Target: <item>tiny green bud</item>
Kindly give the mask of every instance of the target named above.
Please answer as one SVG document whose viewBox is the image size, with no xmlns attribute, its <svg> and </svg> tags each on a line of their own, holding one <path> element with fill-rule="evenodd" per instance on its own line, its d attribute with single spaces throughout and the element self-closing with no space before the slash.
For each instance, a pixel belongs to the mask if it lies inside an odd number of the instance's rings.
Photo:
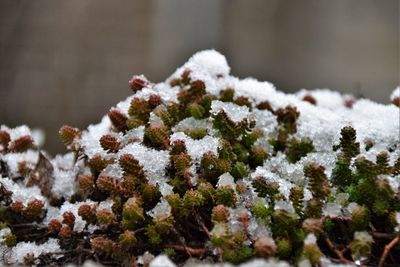
<svg viewBox="0 0 400 267">
<path fill-rule="evenodd" d="M 65 125 L 61 127 L 59 131 L 59 135 L 62 142 L 67 146 L 71 145 L 75 139 L 76 137 L 77 139 L 80 135 L 80 131 L 76 128 L 74 128 L 70 126 Z"/>
<path fill-rule="evenodd" d="M 107 226 L 111 225 L 114 221 L 115 220 L 115 216 L 114 216 L 113 212 L 107 209 L 101 209 L 96 212 L 97 223 L 102 226 Z"/>
<path fill-rule="evenodd" d="M 202 119 L 205 113 L 205 112 L 204 108 L 200 105 L 196 103 L 190 103 L 187 108 L 188 112 L 193 118 L 198 119 Z"/>
<path fill-rule="evenodd" d="M 234 89 L 230 88 L 227 88 L 227 89 L 220 91 L 220 100 L 224 102 L 232 102 L 234 97 L 235 92 Z"/>
<path fill-rule="evenodd" d="M 354 207 L 351 212 L 351 225 L 354 230 L 359 231 L 365 230 L 368 226 L 370 222 L 370 213 L 367 207 L 363 206 L 358 206 L 358 205 Z"/>
<path fill-rule="evenodd" d="M 215 223 L 226 223 L 228 220 L 229 214 L 229 210 L 223 205 L 216 205 L 212 210 L 212 221 Z"/>
<path fill-rule="evenodd" d="M 119 235 L 119 242 L 121 246 L 125 249 L 129 249 L 136 245 L 137 241 L 136 237 L 134 232 L 129 230 L 125 230 L 124 232 Z"/>
<path fill-rule="evenodd" d="M 15 235 L 10 232 L 11 233 L 6 234 L 4 237 L 4 244 L 8 247 L 14 247 L 17 243 L 17 239 Z"/>
<path fill-rule="evenodd" d="M 354 260 L 361 260 L 364 258 L 368 258 L 370 255 L 372 247 L 373 239 L 367 232 L 363 231 L 364 232 L 355 232 L 354 234 L 354 238 L 351 244 L 351 248 L 352 256 Z"/>
<path fill-rule="evenodd" d="M 167 129 L 163 126 L 158 124 L 152 123 L 145 128 L 144 134 L 143 141 L 145 144 L 154 148 L 160 149 L 164 149 L 168 148 L 169 144 L 169 134 Z"/>
<path fill-rule="evenodd" d="M 314 244 L 305 244 L 303 248 L 303 257 L 307 259 L 314 265 L 320 264 L 321 257 L 323 256 L 323 255 L 318 246 L 316 243 L 312 243 Z"/>
<path fill-rule="evenodd" d="M 129 154 L 122 154 L 119 159 L 119 163 L 121 167 L 124 171 L 125 173 L 133 175 L 139 178 L 140 178 L 144 177 L 144 173 L 142 165 L 139 162 L 133 155 Z"/>
<path fill-rule="evenodd" d="M 143 209 L 139 204 L 136 198 L 132 197 L 127 200 L 123 207 L 122 216 L 122 225 L 126 228 L 130 230 L 134 230 L 138 224 L 142 222 L 144 220 L 144 216 Z"/>
<path fill-rule="evenodd" d="M 229 207 L 234 207 L 236 204 L 237 199 L 235 191 L 229 186 L 223 186 L 217 188 L 215 196 L 216 202 L 218 204 L 220 204 Z"/>
<path fill-rule="evenodd" d="M 271 237 L 265 236 L 261 236 L 257 238 L 254 244 L 254 254 L 259 257 L 262 257 L 267 258 L 273 256 L 274 256 L 277 251 L 277 247 L 274 241 Z"/>
<path fill-rule="evenodd" d="M 241 179 L 248 175 L 249 170 L 246 164 L 244 164 L 244 163 L 239 161 L 234 164 L 232 169 L 231 172 L 232 176 L 236 179 Z"/>
<path fill-rule="evenodd" d="M 289 239 L 283 238 L 279 238 L 276 240 L 277 250 L 277 256 L 281 259 L 286 259 L 290 256 L 292 249 L 292 245 Z"/>
<path fill-rule="evenodd" d="M 109 111 L 108 116 L 112 124 L 117 131 L 122 132 L 126 131 L 127 129 L 126 123 L 128 118 L 122 112 L 117 109 L 114 108 Z"/>
</svg>

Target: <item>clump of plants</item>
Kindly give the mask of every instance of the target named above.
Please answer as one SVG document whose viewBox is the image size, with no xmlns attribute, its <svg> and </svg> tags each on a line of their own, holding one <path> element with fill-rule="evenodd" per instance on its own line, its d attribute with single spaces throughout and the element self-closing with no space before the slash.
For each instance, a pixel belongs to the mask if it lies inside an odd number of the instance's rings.
<svg viewBox="0 0 400 267">
<path fill-rule="evenodd" d="M 320 97 L 330 97 L 328 91 L 311 91 L 304 95 L 286 95 L 276 90 L 271 84 L 250 79 L 240 80 L 229 75 L 229 69 L 223 56 L 214 51 L 204 51 L 195 55 L 163 83 L 153 84 L 142 75 L 133 77 L 128 83 L 134 94 L 112 108 L 100 123 L 82 131 L 70 126 L 63 126 L 58 134 L 70 153 L 52 158 L 40 147 L 37 136 L 24 125 L 13 129 L 0 126 L 0 262 L 5 265 L 64 265 L 68 263 L 80 264 L 89 259 L 104 265 L 151 266 L 152 259 L 166 255 L 177 267 L 194 258 L 209 263 L 228 262 L 238 264 L 257 258 L 265 259 L 264 266 L 273 266 L 278 263 L 296 266 L 332 266 L 336 264 L 374 266 L 397 266 L 400 262 L 400 161 L 398 108 L 395 103 L 387 106 L 360 99 L 349 105 L 348 98 L 340 96 L 336 106 L 324 104 Z M 372 114 L 370 118 L 365 117 L 366 110 Z"/>
</svg>

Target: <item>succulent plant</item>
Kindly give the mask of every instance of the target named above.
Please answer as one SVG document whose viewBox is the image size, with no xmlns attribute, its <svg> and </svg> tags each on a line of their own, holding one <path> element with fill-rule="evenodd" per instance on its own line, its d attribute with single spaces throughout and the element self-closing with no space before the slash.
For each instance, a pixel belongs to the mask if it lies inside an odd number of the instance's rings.
<svg viewBox="0 0 400 267">
<path fill-rule="evenodd" d="M 256 257 L 302 266 L 328 266 L 333 263 L 395 266 L 399 261 L 400 198 L 398 184 L 400 170 L 399 145 L 393 134 L 400 124 L 392 118 L 398 115 L 398 107 L 394 105 L 380 105 L 367 101 L 351 99 L 352 110 L 345 95 L 341 104 L 333 110 L 311 92 L 287 96 L 268 84 L 249 79 L 239 80 L 229 75 L 225 59 L 214 51 L 207 51 L 196 55 L 165 82 L 157 85 L 150 82 L 142 75 L 134 75 L 128 83 L 134 95 L 110 110 L 101 123 L 82 131 L 70 126 L 63 126 L 59 132 L 61 140 L 72 153 L 51 158 L 39 148 L 32 133 L 24 126 L 11 129 L 3 125 L 0 130 L 0 264 L 48 265 L 79 264 L 79 258 L 93 259 L 106 265 L 146 266 L 155 255 L 167 254 L 179 267 L 192 258 L 214 262 L 225 261 L 238 264 Z M 358 121 L 366 110 L 374 114 L 369 122 Z"/>
</svg>

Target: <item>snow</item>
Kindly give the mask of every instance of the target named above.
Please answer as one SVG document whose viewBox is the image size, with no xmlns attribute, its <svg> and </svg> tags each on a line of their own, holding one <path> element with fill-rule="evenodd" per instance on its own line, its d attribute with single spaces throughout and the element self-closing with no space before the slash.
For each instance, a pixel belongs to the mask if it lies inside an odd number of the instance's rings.
<svg viewBox="0 0 400 267">
<path fill-rule="evenodd" d="M 41 254 L 50 253 L 60 252 L 61 250 L 58 240 L 53 238 L 49 238 L 48 241 L 42 244 L 37 244 L 33 242 L 19 242 L 16 246 L 11 249 L 10 256 L 8 257 L 9 261 L 10 264 L 15 263 L 24 264 L 24 257 L 28 254 L 32 254 L 36 257 L 40 256 Z"/>
<path fill-rule="evenodd" d="M 53 165 L 54 169 L 53 171 L 54 181 L 51 191 L 54 196 L 60 197 L 64 197 L 65 199 L 69 199 L 76 191 L 76 183 L 75 179 L 79 170 L 77 165 L 74 169 L 74 161 L 75 155 L 72 153 L 68 153 L 64 155 L 57 155 L 55 159 L 51 161 Z"/>
<path fill-rule="evenodd" d="M 266 134 L 268 134 L 272 132 L 273 130 L 278 124 L 276 120 L 276 116 L 271 113 L 270 111 L 266 110 L 261 110 L 255 109 L 252 113 L 253 116 L 256 121 L 256 127 L 258 128 L 262 128 Z"/>
<path fill-rule="evenodd" d="M 274 207 L 275 210 L 284 210 L 290 213 L 294 213 L 295 211 L 293 206 L 291 202 L 282 200 L 277 200 Z"/>
<path fill-rule="evenodd" d="M 338 217 L 342 214 L 341 210 L 342 206 L 340 204 L 336 203 L 327 203 L 325 207 L 324 208 L 323 212 L 324 216 L 331 217 L 331 218 Z"/>
<path fill-rule="evenodd" d="M 4 130 L 8 132 L 10 135 L 10 142 L 12 142 L 17 139 L 24 136 L 30 136 L 32 135 L 31 131 L 28 126 L 24 125 L 13 128 L 12 129 L 2 125 L 0 128 L 0 130 Z"/>
<path fill-rule="evenodd" d="M 278 183 L 280 193 L 287 199 L 289 198 L 290 190 L 294 185 L 289 181 L 283 178 L 282 178 L 278 175 L 269 171 L 269 170 L 262 167 L 257 167 L 255 171 L 250 175 L 251 179 L 254 179 L 255 177 L 262 176 L 266 178 L 269 181 Z"/>
<path fill-rule="evenodd" d="M 212 152 L 217 155 L 219 143 L 219 139 L 208 135 L 203 138 L 199 140 L 195 140 L 185 134 L 181 132 L 178 132 L 173 134 L 170 137 L 170 143 L 172 144 L 175 140 L 180 140 L 184 141 L 189 155 L 190 155 L 193 162 L 199 163 L 203 155 L 207 152 Z"/>
<path fill-rule="evenodd" d="M 250 113 L 248 107 L 246 106 L 240 106 L 233 103 L 228 103 L 217 100 L 213 100 L 211 104 L 211 111 L 209 111 L 213 114 L 217 114 L 222 110 L 225 112 L 232 121 L 238 123 L 242 121 L 248 117 Z"/>
<path fill-rule="evenodd" d="M 58 208 L 50 206 L 48 207 L 48 211 L 45 218 L 43 222 L 46 226 L 52 219 L 56 219 L 61 222 L 63 220 L 63 216 L 64 212 L 69 211 L 73 213 L 75 217 L 75 221 L 73 231 L 79 233 L 85 230 L 86 222 L 82 217 L 78 215 L 78 210 L 81 205 L 86 204 L 96 207 L 96 211 L 105 209 L 110 211 L 112 210 L 113 200 L 109 199 L 105 200 L 100 202 L 96 202 L 89 200 L 78 202 L 72 203 L 68 202 L 64 202 L 62 206 Z M 92 232 L 97 229 L 97 226 L 88 225 L 88 232 Z"/>
<path fill-rule="evenodd" d="M 44 145 L 45 141 L 45 136 L 46 138 L 45 132 L 41 129 L 32 129 L 31 131 L 31 135 L 34 141 L 34 145 L 35 144 L 40 147 L 42 147 Z"/>
<path fill-rule="evenodd" d="M 44 196 L 42 196 L 40 188 L 35 185 L 31 187 L 25 187 L 25 185 L 19 182 L 15 182 L 12 180 L 6 177 L 0 177 L 0 182 L 6 189 L 7 190 L 13 193 L 11 197 L 11 198 L 13 202 L 20 201 L 25 205 L 29 202 L 36 199 L 42 201 L 45 205 L 46 208 L 47 200 Z"/>
<path fill-rule="evenodd" d="M 229 186 L 234 188 L 235 186 L 235 184 L 233 176 L 229 173 L 224 173 L 218 178 L 217 187 L 220 187 Z"/>
<path fill-rule="evenodd" d="M 173 127 L 173 131 L 176 132 L 184 131 L 186 129 L 191 128 L 189 129 L 198 128 L 209 128 L 211 125 L 207 119 L 198 120 L 192 117 L 190 117 L 180 121 L 178 124 Z"/>
<path fill-rule="evenodd" d="M 139 126 L 139 127 L 132 129 L 126 132 L 126 134 L 122 137 L 121 138 L 121 145 L 123 146 L 131 142 L 133 141 L 131 140 L 137 140 L 141 141 L 143 140 L 144 132 L 144 126 Z"/>
<path fill-rule="evenodd" d="M 167 217 L 171 215 L 171 207 L 165 199 L 164 198 L 159 202 L 158 202 L 156 206 L 151 210 L 147 212 L 148 215 L 154 218 L 160 218 Z"/>
<path fill-rule="evenodd" d="M 162 196 L 165 197 L 171 194 L 173 194 L 173 187 L 167 183 L 159 183 L 159 190 Z"/>
<path fill-rule="evenodd" d="M 240 96 L 245 96 L 255 100 L 257 100 L 257 102 L 261 102 L 266 100 L 270 100 L 274 99 L 273 95 L 277 94 L 276 88 L 275 87 L 272 83 L 265 81 L 259 81 L 253 78 L 247 78 L 242 80 L 238 80 L 234 87 L 235 89 L 235 93 Z"/>
<path fill-rule="evenodd" d="M 132 143 L 134 144 L 129 144 L 122 149 L 118 153 L 118 158 L 124 154 L 130 154 L 134 156 L 139 162 L 143 167 L 144 170 L 150 183 L 154 184 L 158 184 L 166 181 L 165 173 L 165 169 L 169 162 L 169 155 L 168 151 L 161 150 L 161 151 L 149 148 L 143 145 L 136 143 Z"/>
<path fill-rule="evenodd" d="M 345 107 L 344 105 L 345 97 L 338 92 L 327 89 L 321 89 L 307 90 L 303 89 L 296 93 L 297 97 L 301 100 L 307 95 L 314 97 L 316 101 L 316 105 L 319 107 L 323 107 L 329 109 L 333 111 L 340 109 L 344 109 Z"/>
<path fill-rule="evenodd" d="M 19 164 L 21 163 L 25 163 L 28 168 L 34 169 L 38 160 L 39 153 L 36 151 L 32 150 L 28 150 L 28 151 L 20 153 L 9 153 L 5 155 L 0 155 L 0 159 L 4 160 L 7 164 L 9 172 L 10 177 L 17 177 L 21 175 L 19 171 Z"/>
<path fill-rule="evenodd" d="M 392 100 L 392 101 L 396 98 L 400 97 L 400 86 L 396 87 L 393 91 L 390 96 L 390 100 Z"/>
<path fill-rule="evenodd" d="M 160 96 L 163 101 L 170 102 L 177 102 L 177 93 L 179 92 L 178 88 L 172 88 L 167 84 L 160 83 L 151 88 L 144 88 L 136 93 L 134 96 L 136 97 L 143 98 L 147 101 L 151 95 L 156 94 Z M 121 110 L 126 111 L 129 109 L 129 105 L 127 109 L 125 105 L 121 109 Z M 130 102 L 129 100 L 129 104 L 130 106 Z"/>
<path fill-rule="evenodd" d="M 400 232 L 400 212 L 396 212 L 396 217 L 395 215 L 397 226 L 396 225 L 395 229 L 396 232 Z"/>
<path fill-rule="evenodd" d="M 312 233 L 311 233 L 307 235 L 304 241 L 304 243 L 305 245 L 316 244 L 317 239 L 315 235 Z"/>
<path fill-rule="evenodd" d="M 176 266 L 166 255 L 160 254 L 150 262 L 149 267 L 176 267 Z"/>
<path fill-rule="evenodd" d="M 353 107 L 353 112 L 349 113 L 348 116 L 357 132 L 357 140 L 361 141 L 361 142 L 367 139 L 372 139 L 376 143 L 383 145 L 389 146 L 400 143 L 400 136 L 399 132 L 400 126 L 400 117 L 399 108 L 393 105 L 385 105 L 373 102 L 367 99 L 363 99 L 356 102 Z"/>
<path fill-rule="evenodd" d="M 99 124 L 94 125 L 90 125 L 86 131 L 83 131 L 82 136 L 80 140 L 80 143 L 84 149 L 85 153 L 90 159 L 96 155 L 100 155 L 104 158 L 107 158 L 107 152 L 103 150 L 103 149 L 100 145 L 99 140 L 102 136 L 109 133 L 111 127 L 111 123 L 108 116 L 104 116 Z"/>
<path fill-rule="evenodd" d="M 64 212 L 69 211 L 73 213 L 75 217 L 74 231 L 77 232 L 81 232 L 83 231 L 86 224 L 86 221 L 83 220 L 81 216 L 78 215 L 78 211 L 79 207 L 83 204 L 87 204 L 91 205 L 96 203 L 90 200 L 87 200 L 83 202 L 74 202 L 76 203 L 64 202 L 63 205 L 59 208 L 49 206 L 48 211 L 44 220 L 43 219 L 43 223 L 47 225 L 52 219 L 56 219 L 60 221 L 60 223 L 63 219 L 62 214 L 63 216 Z"/>
<path fill-rule="evenodd" d="M 123 171 L 121 167 L 118 163 L 113 163 L 115 164 L 110 164 L 101 172 L 99 176 L 110 176 L 117 180 L 121 180 L 123 176 Z"/>
</svg>

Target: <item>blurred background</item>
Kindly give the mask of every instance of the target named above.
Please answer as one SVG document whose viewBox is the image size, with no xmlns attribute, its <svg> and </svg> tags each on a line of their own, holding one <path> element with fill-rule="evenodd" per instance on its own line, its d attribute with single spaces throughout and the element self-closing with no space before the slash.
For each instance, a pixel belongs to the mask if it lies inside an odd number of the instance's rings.
<svg viewBox="0 0 400 267">
<path fill-rule="evenodd" d="M 195 52 L 202 49 L 213 48 L 225 54 L 235 76 L 244 77 L 251 76 L 274 83 L 278 89 L 291 93 L 300 89 L 327 88 L 370 98 L 379 102 L 388 103 L 390 93 L 399 83 L 399 0 L 341 0 L 331 1 L 309 0 L 300 1 L 280 0 L 149 0 L 145 1 L 121 0 L 71 0 L 65 1 L 43 0 L 0 0 L 0 124 L 15 126 L 21 124 L 42 128 L 46 133 L 46 149 L 53 154 L 64 151 L 57 133 L 62 124 L 68 124 L 84 129 L 91 123 L 97 123 L 110 107 L 130 95 L 128 81 L 132 74 L 144 74 L 153 82 L 162 81 Z"/>
</svg>

